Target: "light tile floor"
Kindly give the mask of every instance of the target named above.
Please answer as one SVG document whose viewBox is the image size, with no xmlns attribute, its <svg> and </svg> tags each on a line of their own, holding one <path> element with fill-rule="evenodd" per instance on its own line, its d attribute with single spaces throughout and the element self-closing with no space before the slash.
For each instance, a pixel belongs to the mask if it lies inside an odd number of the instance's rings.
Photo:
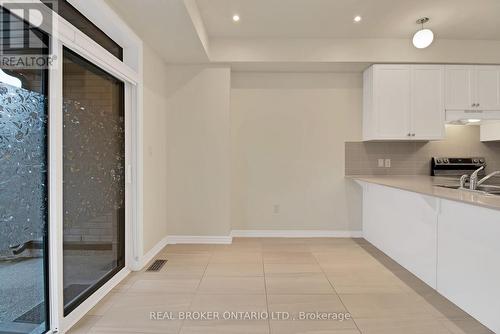
<svg viewBox="0 0 500 334">
<path fill-rule="evenodd" d="M 319 334 L 481 334 L 493 333 L 442 297 L 410 273 L 362 239 L 250 239 L 235 239 L 232 245 L 169 245 L 156 257 L 169 260 L 159 273 L 141 272 L 131 274 L 69 332 L 73 334 L 135 333 L 226 334 L 253 333 L 292 334 L 296 333 Z M 178 311 L 218 312 L 222 318 L 225 311 L 242 312 L 255 312 L 294 317 L 301 312 L 323 312 L 338 316 L 351 314 L 352 320 L 288 320 L 284 319 L 242 320 L 150 320 L 150 312 L 172 312 L 175 316 Z"/>
</svg>

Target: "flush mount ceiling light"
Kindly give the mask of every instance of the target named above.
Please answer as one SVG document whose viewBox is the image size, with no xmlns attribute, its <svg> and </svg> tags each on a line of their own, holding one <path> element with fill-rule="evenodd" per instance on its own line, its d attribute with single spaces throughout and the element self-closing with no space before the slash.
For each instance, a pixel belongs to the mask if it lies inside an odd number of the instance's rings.
<svg viewBox="0 0 500 334">
<path fill-rule="evenodd" d="M 429 18 L 425 17 L 416 21 L 416 23 L 421 25 L 421 29 L 414 34 L 413 39 L 413 44 L 416 48 L 421 49 L 427 48 L 430 44 L 431 45 L 434 39 L 434 35 L 432 31 L 429 29 L 424 29 L 424 24 L 428 22 L 429 22 Z"/>
<path fill-rule="evenodd" d="M 358 23 L 362 21 L 362 17 L 358 15 L 354 17 L 353 21 L 356 23 Z"/>
<path fill-rule="evenodd" d="M 236 14 L 232 16 L 234 17 L 232 18 L 234 22 L 239 22 L 240 20 L 240 16 Z"/>
</svg>

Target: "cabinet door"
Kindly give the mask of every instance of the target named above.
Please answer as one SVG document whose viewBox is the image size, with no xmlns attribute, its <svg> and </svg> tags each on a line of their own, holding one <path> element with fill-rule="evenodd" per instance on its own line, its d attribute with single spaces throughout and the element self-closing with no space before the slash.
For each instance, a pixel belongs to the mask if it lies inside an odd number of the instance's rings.
<svg viewBox="0 0 500 334">
<path fill-rule="evenodd" d="M 383 186 L 371 184 L 364 184 L 363 201 L 363 230 L 364 238 L 433 288 L 436 286 L 436 265 L 437 213 L 438 199 L 410 192 Z"/>
<path fill-rule="evenodd" d="M 483 122 L 480 127 L 480 139 L 482 142 L 495 141 L 500 141 L 500 121 L 490 121 L 486 122 Z"/>
<path fill-rule="evenodd" d="M 446 91 L 446 97 L 445 106 L 446 110 L 469 110 L 473 108 L 474 101 L 473 100 L 473 80 L 474 66 L 448 65 L 445 68 L 446 83 L 445 81 Z"/>
<path fill-rule="evenodd" d="M 445 135 L 445 120 L 444 97 L 444 66 L 440 65 L 413 65 L 411 71 L 411 130 L 413 139 L 424 140 L 444 139 Z"/>
<path fill-rule="evenodd" d="M 500 233 L 500 211 L 483 208 L 452 201 L 442 200 L 441 210 L 438 225 L 437 291 L 496 333 L 500 333 L 500 267 L 499 263 L 500 255 L 500 244 L 498 240 Z"/>
<path fill-rule="evenodd" d="M 500 66 L 476 66 L 475 77 L 474 79 L 475 83 L 475 97 L 474 102 L 479 104 L 478 109 L 481 110 L 500 110 Z"/>
<path fill-rule="evenodd" d="M 382 139 L 409 139 L 410 127 L 410 65 L 378 65 L 375 69 L 374 78 L 375 76 L 374 88 L 375 109 L 376 117 L 376 137 Z"/>
</svg>

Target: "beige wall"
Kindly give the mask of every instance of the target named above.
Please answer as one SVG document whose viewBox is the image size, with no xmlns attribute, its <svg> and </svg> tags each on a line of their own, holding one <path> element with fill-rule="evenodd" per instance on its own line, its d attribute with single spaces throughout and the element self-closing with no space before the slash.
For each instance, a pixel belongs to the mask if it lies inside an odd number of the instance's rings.
<svg viewBox="0 0 500 334">
<path fill-rule="evenodd" d="M 166 236 L 166 209 L 165 202 L 167 185 L 166 184 L 166 151 L 165 147 L 166 137 L 165 129 L 166 123 L 166 99 L 165 94 L 166 88 L 166 66 L 159 56 L 146 45 L 144 45 L 144 98 L 143 102 L 144 124 L 144 138 L 143 142 L 144 162 L 144 186 L 143 237 L 143 253 L 147 252 Z"/>
<path fill-rule="evenodd" d="M 229 134 L 230 69 L 226 68 L 207 68 L 199 66 L 172 66 L 167 69 L 168 86 L 166 91 L 168 100 L 166 133 L 167 153 L 167 196 L 162 205 L 166 205 L 168 218 L 167 229 L 169 235 L 222 236 L 228 235 L 230 230 L 230 155 Z"/>
<path fill-rule="evenodd" d="M 232 210 L 231 217 L 233 229 L 329 230 L 361 231 L 361 194 L 354 184 L 344 179 L 344 143 L 361 139 L 362 78 L 360 74 L 234 73 L 232 77 L 231 102 L 232 186 Z"/>
</svg>

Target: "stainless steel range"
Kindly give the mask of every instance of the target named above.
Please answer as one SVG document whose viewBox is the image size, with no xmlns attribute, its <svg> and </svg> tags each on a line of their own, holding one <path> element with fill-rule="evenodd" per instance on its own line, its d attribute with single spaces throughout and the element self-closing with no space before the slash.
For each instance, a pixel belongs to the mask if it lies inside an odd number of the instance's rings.
<svg viewBox="0 0 500 334">
<path fill-rule="evenodd" d="M 431 163 L 431 176 L 439 176 L 460 177 L 464 175 L 470 175 L 480 168 L 485 167 L 480 171 L 478 173 L 479 176 L 485 176 L 486 159 L 482 157 L 454 158 L 450 157 L 433 157 Z"/>
</svg>

